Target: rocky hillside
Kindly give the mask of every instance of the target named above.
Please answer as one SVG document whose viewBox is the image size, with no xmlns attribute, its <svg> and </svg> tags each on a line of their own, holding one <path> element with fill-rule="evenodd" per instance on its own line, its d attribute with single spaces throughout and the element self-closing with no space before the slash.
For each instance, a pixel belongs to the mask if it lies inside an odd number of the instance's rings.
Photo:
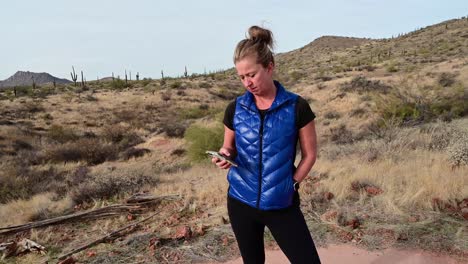
<svg viewBox="0 0 468 264">
<path fill-rule="evenodd" d="M 49 83 L 55 82 L 58 84 L 66 84 L 72 82 L 66 79 L 61 79 L 53 76 L 47 73 L 37 73 L 26 71 L 18 71 L 13 75 L 4 81 L 0 81 L 0 87 L 26 86 L 32 85 L 33 81 L 38 85 Z"/>
</svg>

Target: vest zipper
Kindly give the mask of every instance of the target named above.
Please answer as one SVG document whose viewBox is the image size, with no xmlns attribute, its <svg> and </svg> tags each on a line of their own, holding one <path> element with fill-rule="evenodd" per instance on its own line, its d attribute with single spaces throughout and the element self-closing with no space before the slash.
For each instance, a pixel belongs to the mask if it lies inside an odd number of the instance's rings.
<svg viewBox="0 0 468 264">
<path fill-rule="evenodd" d="M 263 130 L 264 124 L 263 126 L 265 115 L 262 119 L 261 113 L 260 115 L 261 122 L 260 125 L 260 132 L 259 130 L 260 136 L 259 161 L 259 169 L 258 182 L 259 182 L 257 202 L 257 209 L 261 208 L 260 207 L 261 190 L 262 184 L 262 161 L 263 143 Z"/>
</svg>

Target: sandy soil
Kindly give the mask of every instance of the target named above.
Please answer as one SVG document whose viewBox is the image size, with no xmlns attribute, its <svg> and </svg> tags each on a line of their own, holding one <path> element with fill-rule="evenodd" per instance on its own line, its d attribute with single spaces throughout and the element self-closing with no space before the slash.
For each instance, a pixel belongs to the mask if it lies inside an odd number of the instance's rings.
<svg viewBox="0 0 468 264">
<path fill-rule="evenodd" d="M 441 256 L 430 252 L 419 250 L 407 250 L 389 249 L 377 251 L 369 251 L 350 245 L 331 245 L 327 247 L 318 249 L 322 264 L 333 264 L 337 263 L 358 264 L 363 264 L 367 263 L 372 264 L 440 264 L 457 264 L 468 263 L 468 260 L 457 260 L 448 256 Z M 266 251 L 266 263 L 271 264 L 285 264 L 289 262 L 284 254 L 280 250 Z M 238 259 L 227 262 L 224 264 L 242 264 L 242 259 L 238 257 Z"/>
</svg>

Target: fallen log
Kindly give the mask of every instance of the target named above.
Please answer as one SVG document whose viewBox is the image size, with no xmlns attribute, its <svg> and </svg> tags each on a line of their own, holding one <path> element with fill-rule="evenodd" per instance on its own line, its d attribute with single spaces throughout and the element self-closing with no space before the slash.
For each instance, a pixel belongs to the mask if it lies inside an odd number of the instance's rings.
<svg viewBox="0 0 468 264">
<path fill-rule="evenodd" d="M 120 204 L 112 205 L 92 210 L 57 217 L 53 218 L 20 225 L 4 227 L 0 227 L 0 235 L 16 233 L 36 228 L 59 224 L 66 222 L 68 222 L 86 219 L 91 219 L 116 215 L 128 212 L 140 211 L 149 205 L 152 204 L 158 203 L 164 200 L 175 200 L 181 197 L 178 195 L 156 196 L 152 196 L 137 194 L 130 197 L 126 204 Z M 127 203 L 130 199 L 131 203 Z M 144 200 L 139 198 L 144 197 Z"/>
<path fill-rule="evenodd" d="M 80 252 L 86 249 L 103 242 L 111 238 L 114 239 L 118 237 L 119 237 L 119 233 L 125 230 L 135 226 L 148 220 L 157 215 L 160 212 L 157 212 L 141 220 L 123 227 L 108 234 L 99 238 L 99 239 L 93 241 L 76 249 L 75 249 L 68 253 L 63 255 L 58 258 L 60 260 L 66 259 L 68 257 L 72 255 Z"/>
</svg>

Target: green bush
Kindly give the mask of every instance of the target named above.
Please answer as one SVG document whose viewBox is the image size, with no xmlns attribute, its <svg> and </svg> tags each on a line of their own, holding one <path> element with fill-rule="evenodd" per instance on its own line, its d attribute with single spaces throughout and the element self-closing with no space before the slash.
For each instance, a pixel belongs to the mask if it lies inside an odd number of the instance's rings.
<svg viewBox="0 0 468 264">
<path fill-rule="evenodd" d="M 221 147 L 223 143 L 224 129 L 222 125 L 217 126 L 212 128 L 204 127 L 197 125 L 192 125 L 187 129 L 184 137 L 189 143 L 188 154 L 191 160 L 197 162 L 208 159 L 205 151 L 210 150 L 217 150 Z"/>
</svg>

